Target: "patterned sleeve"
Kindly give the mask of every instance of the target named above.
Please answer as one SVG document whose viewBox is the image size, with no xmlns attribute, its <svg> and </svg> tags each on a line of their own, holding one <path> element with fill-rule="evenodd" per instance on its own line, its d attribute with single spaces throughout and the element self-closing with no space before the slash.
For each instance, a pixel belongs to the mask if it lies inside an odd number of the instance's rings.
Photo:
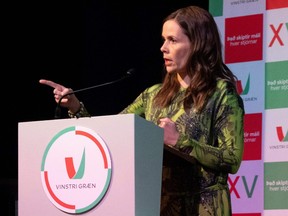
<svg viewBox="0 0 288 216">
<path fill-rule="evenodd" d="M 89 113 L 85 107 L 83 102 L 80 102 L 80 108 L 76 113 L 72 113 L 69 109 L 68 111 L 68 115 L 70 118 L 74 118 L 87 117 L 91 117 L 90 113 Z"/>
<path fill-rule="evenodd" d="M 195 157 L 201 164 L 210 168 L 216 170 L 227 172 L 234 174 L 237 172 L 241 164 L 244 146 L 244 111 L 243 102 L 241 98 L 234 91 L 230 92 L 228 91 L 222 98 L 219 106 L 217 112 L 215 119 L 214 136 L 214 144 L 212 145 L 203 144 L 200 142 L 194 142 L 194 147 L 191 153 L 191 156 Z"/>
<path fill-rule="evenodd" d="M 200 163 L 207 168 L 222 172 L 226 172 L 234 174 L 237 172 L 241 164 L 244 146 L 244 108 L 242 98 L 233 90 L 228 90 L 223 92 L 214 108 L 216 113 L 212 122 L 214 122 L 214 127 L 212 124 L 211 130 L 209 134 L 213 136 L 211 145 L 205 142 L 203 137 L 197 141 L 184 134 L 179 141 L 179 145 L 193 146 L 192 150 L 189 154 L 193 157 Z"/>
</svg>

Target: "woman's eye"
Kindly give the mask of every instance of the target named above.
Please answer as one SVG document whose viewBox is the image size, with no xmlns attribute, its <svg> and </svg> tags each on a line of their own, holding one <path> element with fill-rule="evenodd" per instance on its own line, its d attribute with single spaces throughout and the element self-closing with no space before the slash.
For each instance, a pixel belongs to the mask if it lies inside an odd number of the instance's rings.
<svg viewBox="0 0 288 216">
<path fill-rule="evenodd" d="M 177 41 L 173 38 L 171 38 L 168 40 L 172 43 L 175 43 Z"/>
</svg>

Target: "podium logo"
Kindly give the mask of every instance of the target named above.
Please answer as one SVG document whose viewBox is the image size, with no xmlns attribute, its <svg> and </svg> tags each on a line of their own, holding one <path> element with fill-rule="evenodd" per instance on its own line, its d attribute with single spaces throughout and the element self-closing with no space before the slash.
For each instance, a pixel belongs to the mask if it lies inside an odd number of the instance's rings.
<svg viewBox="0 0 288 216">
<path fill-rule="evenodd" d="M 59 209 L 67 213 L 80 214 L 90 210 L 100 203 L 107 192 L 110 184 L 112 171 L 111 164 L 111 159 L 109 151 L 105 143 L 101 137 L 91 129 L 79 126 L 64 128 L 55 135 L 48 144 L 42 157 L 41 170 L 41 178 L 43 188 L 49 200 Z"/>
<path fill-rule="evenodd" d="M 76 173 L 73 161 L 73 159 L 74 158 L 70 157 L 65 158 L 66 166 L 67 173 L 70 179 L 80 179 L 82 178 L 84 174 L 85 164 L 85 152 L 84 150 L 82 157 L 80 165 L 78 170 L 77 173 Z"/>
</svg>

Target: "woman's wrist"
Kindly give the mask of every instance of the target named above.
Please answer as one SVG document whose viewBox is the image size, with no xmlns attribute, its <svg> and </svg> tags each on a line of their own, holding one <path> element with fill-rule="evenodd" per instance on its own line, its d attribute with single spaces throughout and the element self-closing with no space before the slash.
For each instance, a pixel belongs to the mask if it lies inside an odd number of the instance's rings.
<svg viewBox="0 0 288 216">
<path fill-rule="evenodd" d="M 70 118 L 74 118 L 87 117 L 91 117 L 87 110 L 86 109 L 83 103 L 84 102 L 80 102 L 80 106 L 78 110 L 75 112 L 70 111 L 72 110 L 68 110 L 68 115 Z"/>
</svg>

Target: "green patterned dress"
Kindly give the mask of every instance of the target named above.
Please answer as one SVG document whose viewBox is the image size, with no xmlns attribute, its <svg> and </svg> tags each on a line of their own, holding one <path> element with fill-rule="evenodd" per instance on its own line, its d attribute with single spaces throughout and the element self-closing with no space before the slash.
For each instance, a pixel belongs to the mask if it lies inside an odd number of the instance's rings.
<svg viewBox="0 0 288 216">
<path fill-rule="evenodd" d="M 175 147 L 184 154 L 189 155 L 195 159 L 196 163 L 181 163 L 168 157 L 164 157 L 163 162 L 161 208 L 161 216 L 189 216 L 200 215 L 227 216 L 232 215 L 230 195 L 228 184 L 228 173 L 235 174 L 238 170 L 241 163 L 243 151 L 243 129 L 244 109 L 242 100 L 230 83 L 223 80 L 218 80 L 215 93 L 211 96 L 206 106 L 202 111 L 198 113 L 194 111 L 193 106 L 189 112 L 184 111 L 182 100 L 186 91 L 182 87 L 169 107 L 162 109 L 153 108 L 153 99 L 161 87 L 161 84 L 157 84 L 143 91 L 135 100 L 135 101 L 122 111 L 121 114 L 130 113 L 138 114 L 147 120 L 157 124 L 159 118 L 168 117 L 175 121 L 180 137 Z"/>
</svg>

